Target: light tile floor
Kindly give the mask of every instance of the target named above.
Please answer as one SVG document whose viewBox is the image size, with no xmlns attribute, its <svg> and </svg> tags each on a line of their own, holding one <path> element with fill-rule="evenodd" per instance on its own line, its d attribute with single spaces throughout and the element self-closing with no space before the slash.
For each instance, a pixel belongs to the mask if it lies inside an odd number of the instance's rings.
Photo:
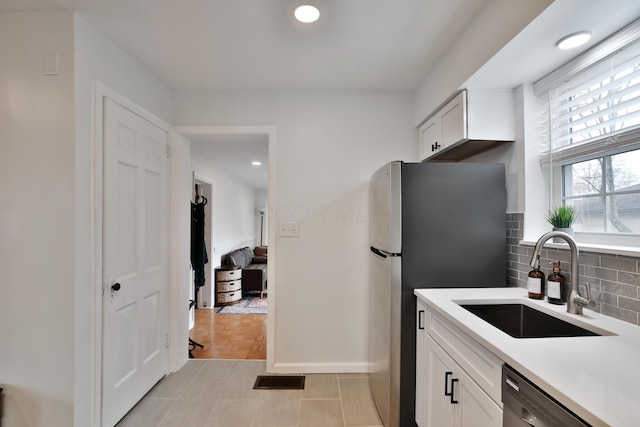
<svg viewBox="0 0 640 427">
<path fill-rule="evenodd" d="M 164 378 L 118 423 L 117 427 L 332 427 L 356 426 L 361 427 L 382 426 L 370 394 L 367 374 L 306 374 L 304 390 L 252 390 L 257 375 L 266 375 L 265 361 L 227 360 L 189 360 L 181 370 Z"/>
</svg>

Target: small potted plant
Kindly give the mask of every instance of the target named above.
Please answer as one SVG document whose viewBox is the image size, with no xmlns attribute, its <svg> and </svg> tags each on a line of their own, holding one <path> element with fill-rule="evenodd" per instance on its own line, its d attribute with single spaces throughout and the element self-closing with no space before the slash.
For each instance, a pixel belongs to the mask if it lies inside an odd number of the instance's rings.
<svg viewBox="0 0 640 427">
<path fill-rule="evenodd" d="M 572 225 L 576 219 L 577 213 L 575 207 L 567 205 L 563 205 L 553 209 L 549 209 L 546 219 L 553 227 L 553 231 L 562 231 L 573 237 L 574 236 Z M 555 236 L 553 242 L 558 243 L 564 242 L 564 239 L 556 239 Z"/>
</svg>

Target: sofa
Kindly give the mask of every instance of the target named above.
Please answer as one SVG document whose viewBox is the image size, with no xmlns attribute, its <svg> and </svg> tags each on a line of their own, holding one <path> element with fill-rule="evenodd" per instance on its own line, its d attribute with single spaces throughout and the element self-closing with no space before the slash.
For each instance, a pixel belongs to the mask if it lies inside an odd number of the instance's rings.
<svg viewBox="0 0 640 427">
<path fill-rule="evenodd" d="M 242 288 L 243 294 L 250 291 L 258 291 L 261 299 L 267 288 L 267 251 L 266 247 L 256 247 L 255 251 L 248 247 L 238 249 L 234 250 L 225 254 L 221 258 L 221 263 L 222 267 L 229 266 L 239 266 L 242 270 Z"/>
</svg>

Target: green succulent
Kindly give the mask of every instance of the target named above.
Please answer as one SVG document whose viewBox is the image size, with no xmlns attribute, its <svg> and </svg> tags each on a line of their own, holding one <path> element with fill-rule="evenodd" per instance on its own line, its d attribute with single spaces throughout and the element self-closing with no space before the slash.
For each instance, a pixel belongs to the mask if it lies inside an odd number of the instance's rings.
<svg viewBox="0 0 640 427">
<path fill-rule="evenodd" d="M 553 227 L 558 228 L 570 228 L 575 220 L 577 215 L 576 207 L 565 205 L 559 207 L 554 209 L 550 209 L 547 214 L 546 219 Z"/>
</svg>

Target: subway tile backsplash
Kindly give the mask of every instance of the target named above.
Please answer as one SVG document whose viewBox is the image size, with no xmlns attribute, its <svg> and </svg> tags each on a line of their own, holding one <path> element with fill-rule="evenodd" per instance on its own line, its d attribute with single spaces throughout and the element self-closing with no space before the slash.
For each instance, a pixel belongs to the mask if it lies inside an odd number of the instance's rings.
<svg viewBox="0 0 640 427">
<path fill-rule="evenodd" d="M 584 295 L 584 282 L 590 283 L 593 297 L 597 303 L 596 311 L 608 316 L 614 317 L 640 326 L 640 257 L 619 256 L 588 251 L 581 248 L 579 261 L 581 278 L 580 283 L 581 291 Z M 534 247 L 520 246 L 519 242 L 523 237 L 524 214 L 520 213 L 507 214 L 507 274 L 509 286 L 526 288 L 526 281 L 528 273 L 531 269 L 529 265 Z M 547 276 L 551 270 L 549 263 L 556 259 L 560 260 L 562 265 L 562 273 L 571 281 L 570 266 L 570 254 L 568 250 L 562 249 L 543 249 L 541 253 L 541 268 Z"/>
</svg>

